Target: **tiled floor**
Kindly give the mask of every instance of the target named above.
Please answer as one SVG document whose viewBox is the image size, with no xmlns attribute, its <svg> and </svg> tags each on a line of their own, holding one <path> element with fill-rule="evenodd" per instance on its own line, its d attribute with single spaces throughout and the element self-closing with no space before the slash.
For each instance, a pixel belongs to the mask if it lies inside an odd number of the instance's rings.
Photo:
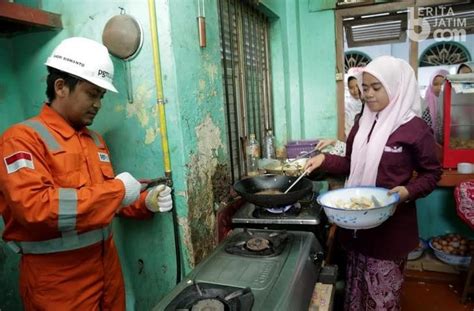
<svg viewBox="0 0 474 311">
<path fill-rule="evenodd" d="M 467 311 L 465 310 L 474 311 L 473 294 L 465 305 L 460 303 L 462 288 L 462 276 L 452 275 L 446 273 L 428 272 L 415 272 L 407 271 L 406 278 L 402 292 L 401 306 L 403 311 Z"/>
</svg>

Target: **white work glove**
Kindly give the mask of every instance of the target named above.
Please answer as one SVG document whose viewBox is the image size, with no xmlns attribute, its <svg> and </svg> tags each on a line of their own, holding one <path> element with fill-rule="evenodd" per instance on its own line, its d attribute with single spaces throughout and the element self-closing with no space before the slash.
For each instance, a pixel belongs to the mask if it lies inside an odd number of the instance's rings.
<svg viewBox="0 0 474 311">
<path fill-rule="evenodd" d="M 125 193 L 124 197 L 122 201 L 122 207 L 128 206 L 134 202 L 139 198 L 141 186 L 140 182 L 134 178 L 131 174 L 127 172 L 123 172 L 116 176 L 115 179 L 118 179 L 122 181 L 124 185 L 125 189 Z"/>
<path fill-rule="evenodd" d="M 163 184 L 160 184 L 150 189 L 146 197 L 145 202 L 147 209 L 153 212 L 167 212 L 172 209 L 173 205 L 171 194 L 171 188 Z"/>
</svg>

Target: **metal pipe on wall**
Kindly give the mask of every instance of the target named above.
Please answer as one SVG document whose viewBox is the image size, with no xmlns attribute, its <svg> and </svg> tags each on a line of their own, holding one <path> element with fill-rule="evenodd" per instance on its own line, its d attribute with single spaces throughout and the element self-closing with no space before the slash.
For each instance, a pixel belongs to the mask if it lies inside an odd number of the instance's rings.
<svg viewBox="0 0 474 311">
<path fill-rule="evenodd" d="M 160 131 L 162 143 L 162 149 L 165 173 L 169 178 L 171 174 L 169 148 L 167 134 L 166 118 L 164 105 L 164 101 L 163 88 L 161 74 L 161 67 L 159 53 L 158 30 L 156 19 L 155 6 L 154 0 L 148 0 L 152 46 L 153 59 L 154 69 L 155 85 L 157 93 L 158 116 L 160 123 Z"/>
<path fill-rule="evenodd" d="M 162 78 L 160 59 L 158 35 L 158 28 L 156 16 L 155 0 L 148 0 L 148 8 L 149 14 L 152 45 L 154 72 L 156 90 L 157 94 L 158 116 L 160 124 L 160 129 L 162 145 L 162 153 L 163 157 L 165 174 L 168 179 L 172 182 L 169 148 L 167 134 L 167 128 L 165 111 Z M 175 206 L 172 210 L 176 258 L 176 284 L 181 281 L 181 254 L 180 247 L 179 226 L 176 207 Z"/>
</svg>

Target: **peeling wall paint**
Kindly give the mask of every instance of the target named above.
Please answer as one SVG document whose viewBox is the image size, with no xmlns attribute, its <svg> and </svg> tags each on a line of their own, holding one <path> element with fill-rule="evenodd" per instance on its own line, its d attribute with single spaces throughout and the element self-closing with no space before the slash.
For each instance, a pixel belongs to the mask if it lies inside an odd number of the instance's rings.
<svg viewBox="0 0 474 311">
<path fill-rule="evenodd" d="M 218 150 L 224 147 L 221 138 L 221 131 L 213 122 L 209 114 L 205 118 L 195 129 L 197 140 L 197 153 L 192 155 L 188 164 L 188 176 L 187 180 L 188 188 L 188 222 L 183 225 L 190 226 L 183 230 L 190 236 L 185 243 L 191 256 L 191 265 L 193 266 L 204 258 L 215 246 L 215 237 L 216 221 L 214 208 L 213 177 L 219 163 L 218 158 Z"/>
<path fill-rule="evenodd" d="M 183 217 L 179 217 L 178 220 L 179 225 L 182 230 L 182 240 L 186 249 L 189 254 L 194 254 L 194 249 L 192 241 L 192 236 L 190 228 L 191 228 L 188 218 Z M 193 267 L 195 267 L 196 263 L 194 259 L 194 256 L 187 256 L 188 266 Z"/>
</svg>

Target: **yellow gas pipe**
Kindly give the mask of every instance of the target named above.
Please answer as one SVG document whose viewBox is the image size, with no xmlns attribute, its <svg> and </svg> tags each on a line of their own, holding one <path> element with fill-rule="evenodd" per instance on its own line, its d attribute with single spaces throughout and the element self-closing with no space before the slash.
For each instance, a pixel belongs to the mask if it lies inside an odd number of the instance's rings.
<svg viewBox="0 0 474 311">
<path fill-rule="evenodd" d="M 162 80 L 161 75 L 161 69 L 159 53 L 158 34 L 158 29 L 156 15 L 155 0 L 148 0 L 148 6 L 150 22 L 150 26 L 152 45 L 154 72 L 157 94 L 158 116 L 160 124 L 160 130 L 165 174 L 169 181 L 170 186 L 172 183 L 169 148 L 168 144 L 166 120 Z M 182 277 L 181 268 L 182 263 L 181 260 L 181 249 L 180 242 L 179 225 L 176 207 L 172 209 L 173 225 L 175 247 L 176 263 L 176 284 L 180 282 Z"/>
<path fill-rule="evenodd" d="M 155 84 L 157 92 L 157 103 L 158 107 L 157 111 L 160 124 L 160 130 L 162 145 L 162 149 L 164 165 L 165 175 L 171 180 L 171 172 L 169 148 L 167 134 L 166 116 L 165 113 L 163 89 L 161 74 L 161 67 L 160 63 L 159 50 L 158 35 L 157 30 L 158 28 L 156 18 L 155 0 L 148 0 L 149 14 L 152 45 L 153 59 L 154 68 Z"/>
</svg>

